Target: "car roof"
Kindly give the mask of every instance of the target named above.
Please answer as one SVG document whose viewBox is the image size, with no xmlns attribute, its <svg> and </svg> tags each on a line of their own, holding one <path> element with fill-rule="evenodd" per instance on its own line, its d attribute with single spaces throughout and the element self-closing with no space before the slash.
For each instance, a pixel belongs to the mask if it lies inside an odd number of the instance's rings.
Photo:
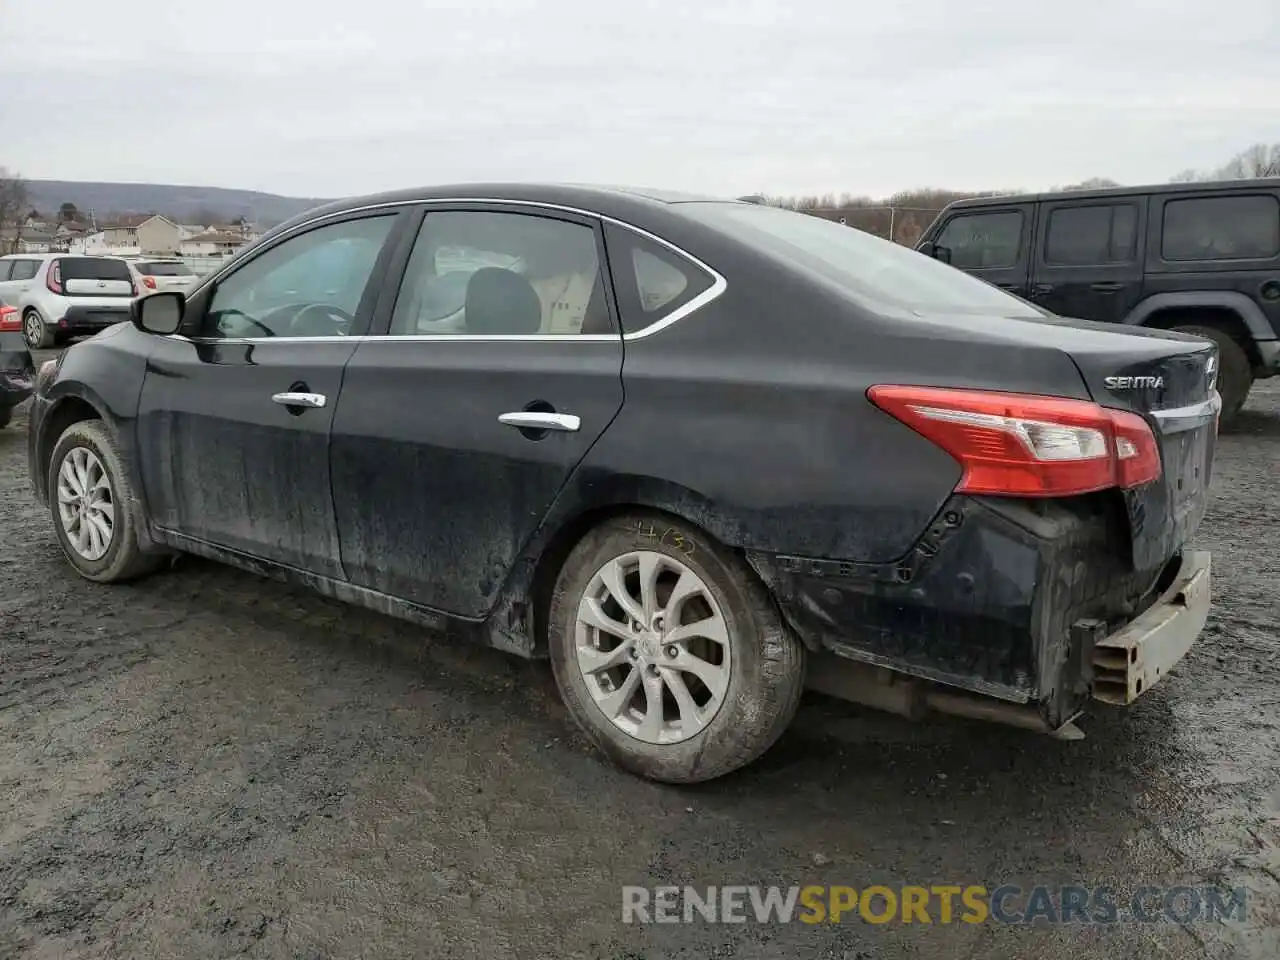
<svg viewBox="0 0 1280 960">
<path fill-rule="evenodd" d="M 1165 183 L 1140 186 L 1124 186 L 1019 194 L 1008 194 L 969 198 L 955 201 L 946 209 L 955 209 L 1050 201 L 1116 198 L 1143 195 L 1191 192 L 1202 193 L 1225 193 L 1280 189 L 1280 178 L 1258 178 L 1254 179 L 1202 182 L 1183 182 Z"/>
<path fill-rule="evenodd" d="M 275 227 L 270 233 L 274 234 L 318 218 L 366 208 L 421 202 L 464 201 L 509 202 L 563 207 L 644 225 L 650 217 L 673 212 L 682 203 L 717 201 L 732 203 L 739 202 L 730 198 L 648 188 L 560 183 L 466 183 L 415 188 L 347 198 L 313 208 Z"/>
</svg>

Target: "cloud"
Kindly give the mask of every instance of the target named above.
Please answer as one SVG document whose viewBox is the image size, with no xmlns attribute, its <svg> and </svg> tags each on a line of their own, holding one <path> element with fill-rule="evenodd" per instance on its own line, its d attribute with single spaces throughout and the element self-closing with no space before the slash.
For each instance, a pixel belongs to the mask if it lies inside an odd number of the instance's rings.
<svg viewBox="0 0 1280 960">
<path fill-rule="evenodd" d="M 632 183 L 720 193 L 856 191 L 875 195 L 918 186 L 1035 188 L 1103 175 L 1125 182 L 1159 181 L 1186 167 L 1213 167 L 1252 142 L 1280 140 L 1280 10 L 1272 0 L 1238 0 L 1230 16 L 1212 17 L 1203 3 L 1082 0 L 1053 12 L 1021 0 L 862 5 L 830 0 L 599 3 L 586 0 L 439 0 L 428 5 L 405 0 L 228 0 L 211 7 L 171 4 L 127 8 L 85 0 L 4 0 L 0 56 L 0 163 L 39 178 L 176 182 L 241 187 L 298 195 L 342 195 L 416 184 L 494 179 Z"/>
</svg>

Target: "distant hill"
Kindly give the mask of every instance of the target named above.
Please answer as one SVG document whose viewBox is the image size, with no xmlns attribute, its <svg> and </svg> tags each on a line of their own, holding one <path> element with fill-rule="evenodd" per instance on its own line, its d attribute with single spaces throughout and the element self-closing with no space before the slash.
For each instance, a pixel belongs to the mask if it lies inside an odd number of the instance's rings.
<svg viewBox="0 0 1280 960">
<path fill-rule="evenodd" d="M 294 198 L 252 191 L 211 187 L 145 184 L 40 180 L 28 180 L 27 185 L 31 206 L 45 215 L 56 213 L 63 203 L 70 202 L 85 216 L 91 209 L 100 221 L 111 215 L 125 214 L 158 213 L 188 222 L 227 221 L 243 216 L 262 227 L 269 227 L 327 201 L 313 198 Z"/>
</svg>

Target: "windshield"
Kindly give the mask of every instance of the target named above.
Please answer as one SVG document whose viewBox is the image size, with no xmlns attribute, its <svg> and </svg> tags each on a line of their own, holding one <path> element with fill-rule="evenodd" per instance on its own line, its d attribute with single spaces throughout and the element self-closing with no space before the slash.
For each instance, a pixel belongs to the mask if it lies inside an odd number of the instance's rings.
<svg viewBox="0 0 1280 960">
<path fill-rule="evenodd" d="M 683 209 L 703 222 L 723 230 L 760 249 L 814 271 L 850 291 L 855 297 L 919 313 L 994 314 L 1006 317 L 1041 318 L 1046 314 L 1032 305 L 989 284 L 913 250 L 862 231 L 807 214 L 762 205 L 715 202 L 684 203 Z"/>
<path fill-rule="evenodd" d="M 192 272 L 186 264 L 181 262 L 143 262 L 136 265 L 141 274 L 149 276 L 167 276 L 172 277 L 191 276 Z"/>
</svg>

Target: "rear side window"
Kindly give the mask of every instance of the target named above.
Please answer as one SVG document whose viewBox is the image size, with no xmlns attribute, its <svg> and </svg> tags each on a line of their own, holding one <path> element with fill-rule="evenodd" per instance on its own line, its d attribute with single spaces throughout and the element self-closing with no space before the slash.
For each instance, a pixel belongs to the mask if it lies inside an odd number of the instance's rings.
<svg viewBox="0 0 1280 960">
<path fill-rule="evenodd" d="M 682 255 L 665 246 L 626 229 L 608 225 L 606 232 L 606 243 L 613 272 L 624 334 L 635 334 L 670 316 L 710 289 L 714 282 L 713 277 Z"/>
<path fill-rule="evenodd" d="M 10 279 L 10 274 L 12 261 L 0 260 L 0 281 L 5 281 Z"/>
<path fill-rule="evenodd" d="M 40 261 L 32 260 L 17 260 L 13 262 L 12 272 L 9 279 L 16 281 L 26 280 L 34 278 L 39 269 Z"/>
<path fill-rule="evenodd" d="M 1016 266 L 1019 261 L 1023 224 L 1022 211 L 1010 210 L 956 215 L 946 223 L 935 243 L 951 251 L 951 266 L 962 269 L 1004 268 Z"/>
<path fill-rule="evenodd" d="M 103 258 L 79 257 L 65 257 L 60 259 L 61 276 L 64 283 L 71 280 L 117 280 L 132 281 L 127 262 Z"/>
<path fill-rule="evenodd" d="M 1133 204 L 1109 204 L 1054 209 L 1049 215 L 1044 254 L 1045 263 L 1055 265 L 1098 265 L 1130 262 L 1135 256 L 1137 211 Z"/>
<path fill-rule="evenodd" d="M 1193 198 L 1168 201 L 1164 208 L 1162 258 L 1168 261 L 1266 259 L 1280 254 L 1280 202 L 1272 195 L 1260 194 Z"/>
<path fill-rule="evenodd" d="M 144 276 L 191 276 L 192 272 L 185 263 L 177 262 L 140 262 L 135 264 L 137 270 Z"/>
</svg>

